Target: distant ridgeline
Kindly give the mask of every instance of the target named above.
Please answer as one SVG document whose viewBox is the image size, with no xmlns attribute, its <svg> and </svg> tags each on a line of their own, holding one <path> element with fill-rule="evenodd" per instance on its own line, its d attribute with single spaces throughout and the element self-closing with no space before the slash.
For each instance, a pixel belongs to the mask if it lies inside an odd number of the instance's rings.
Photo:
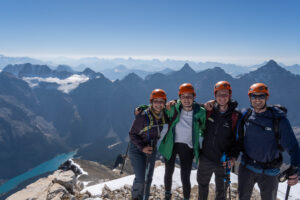
<svg viewBox="0 0 300 200">
<path fill-rule="evenodd" d="M 127 145 L 128 133 L 131 124 L 134 118 L 133 111 L 136 106 L 149 103 L 149 93 L 156 88 L 161 88 L 165 90 L 169 100 L 177 98 L 179 84 L 189 82 L 195 86 L 198 102 L 204 102 L 213 98 L 213 86 L 217 81 L 226 80 L 232 84 L 233 92 L 233 98 L 237 100 L 240 108 L 249 106 L 249 100 L 247 94 L 249 86 L 255 82 L 264 82 L 270 87 L 270 103 L 276 103 L 281 104 L 288 108 L 288 116 L 293 126 L 300 126 L 300 75 L 295 75 L 281 67 L 275 62 L 271 60 L 265 65 L 252 72 L 242 75 L 238 78 L 234 78 L 218 67 L 196 72 L 186 63 L 181 70 L 166 74 L 158 73 L 152 74 L 143 79 L 133 73 L 120 80 L 111 81 L 102 74 L 88 69 L 74 75 L 75 72 L 63 67 L 59 70 L 51 70 L 47 65 L 34 65 L 28 64 L 7 66 L 0 74 L 0 179 L 8 179 L 26 171 L 31 168 L 61 153 L 79 149 L 78 153 L 83 159 L 99 161 L 108 164 L 112 163 L 119 153 L 123 152 Z M 55 77 L 62 82 L 66 79 L 75 81 L 81 77 L 86 78 L 69 90 L 61 90 L 61 82 L 50 82 Z M 27 77 L 42 77 L 43 79 L 31 79 L 29 85 Z M 69 86 L 68 82 L 64 87 Z"/>
</svg>

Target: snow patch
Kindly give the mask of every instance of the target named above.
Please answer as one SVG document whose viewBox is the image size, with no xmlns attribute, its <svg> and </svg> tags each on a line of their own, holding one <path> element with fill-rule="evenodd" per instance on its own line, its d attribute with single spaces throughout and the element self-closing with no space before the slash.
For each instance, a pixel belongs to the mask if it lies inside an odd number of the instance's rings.
<svg viewBox="0 0 300 200">
<path fill-rule="evenodd" d="M 106 184 L 111 190 L 115 190 L 118 189 L 122 187 L 126 184 L 132 185 L 135 176 L 134 175 L 131 175 L 117 179 L 101 183 L 96 185 L 90 186 L 85 188 L 82 192 L 88 191 L 93 195 L 101 195 L 103 189 Z M 155 167 L 153 178 L 152 185 L 161 186 L 165 185 L 164 184 L 164 178 L 165 168 L 164 166 L 160 166 L 156 168 Z M 180 175 L 180 168 L 176 167 L 174 171 L 172 183 L 172 189 L 175 189 L 179 187 L 182 187 Z M 294 186 L 291 187 L 290 192 L 289 200 L 299 200 L 300 194 L 300 185 L 299 183 Z M 279 183 L 279 185 L 277 194 L 277 198 L 281 200 L 284 200 L 287 186 L 287 182 Z M 192 187 L 196 185 L 198 185 L 197 182 L 197 170 L 192 170 L 190 178 Z M 238 176 L 235 174 L 231 173 L 231 183 L 238 183 Z M 214 175 L 213 175 L 210 182 L 211 183 L 215 184 L 215 179 Z M 259 191 L 258 185 L 256 184 L 255 183 L 255 188 Z"/>
<path fill-rule="evenodd" d="M 88 173 L 81 168 L 81 166 L 76 163 L 71 159 L 70 158 L 71 164 L 72 165 L 76 166 L 76 167 L 80 170 L 82 174 L 79 176 L 84 175 L 88 175 Z"/>
<path fill-rule="evenodd" d="M 57 83 L 59 85 L 58 90 L 59 90 L 65 93 L 68 93 L 78 87 L 80 84 L 85 82 L 89 80 L 89 77 L 85 75 L 81 75 L 75 74 L 65 79 L 61 79 L 54 77 L 43 78 L 41 77 L 23 77 L 23 80 L 27 82 L 28 83 L 30 87 L 35 87 L 39 85 L 39 81 L 40 82 Z"/>
</svg>

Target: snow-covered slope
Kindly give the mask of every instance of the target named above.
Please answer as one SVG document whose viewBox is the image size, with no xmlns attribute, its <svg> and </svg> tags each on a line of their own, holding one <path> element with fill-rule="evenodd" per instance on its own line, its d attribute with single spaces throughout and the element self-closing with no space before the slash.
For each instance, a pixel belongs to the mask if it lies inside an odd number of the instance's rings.
<svg viewBox="0 0 300 200">
<path fill-rule="evenodd" d="M 38 86 L 40 82 L 55 83 L 59 86 L 58 87 L 57 89 L 65 93 L 68 93 L 78 87 L 80 84 L 85 82 L 89 80 L 89 79 L 90 78 L 85 75 L 81 75 L 75 74 L 65 79 L 60 79 L 56 77 L 49 77 L 45 78 L 39 77 L 23 77 L 23 80 L 27 82 L 28 83 L 30 87 L 34 87 Z"/>
<path fill-rule="evenodd" d="M 134 175 L 129 175 L 131 176 L 128 176 L 113 180 L 101 183 L 96 185 L 90 186 L 85 188 L 82 192 L 89 191 L 93 195 L 101 195 L 103 187 L 106 185 L 112 190 L 118 189 L 122 187 L 126 184 L 132 185 L 133 179 L 134 179 Z M 160 166 L 156 168 L 155 168 L 152 185 L 155 185 L 160 186 L 164 184 L 164 173 L 165 169 L 164 166 Z M 182 186 L 180 178 L 180 169 L 176 167 L 173 176 L 173 180 L 172 189 L 175 189 Z M 295 200 L 300 198 L 300 185 L 299 183 L 295 186 L 291 187 L 289 200 Z M 285 197 L 286 189 L 287 185 L 286 182 L 279 184 L 279 190 L 278 188 L 277 198 L 282 199 L 286 198 Z M 196 178 L 197 170 L 193 170 L 191 174 L 191 183 L 192 187 L 197 184 Z M 232 173 L 231 176 L 231 182 L 233 183 L 237 183 L 238 181 L 237 175 L 236 175 Z M 214 175 L 211 179 L 211 183 L 214 183 Z M 257 185 L 256 184 L 255 186 L 258 191 L 259 189 Z"/>
</svg>

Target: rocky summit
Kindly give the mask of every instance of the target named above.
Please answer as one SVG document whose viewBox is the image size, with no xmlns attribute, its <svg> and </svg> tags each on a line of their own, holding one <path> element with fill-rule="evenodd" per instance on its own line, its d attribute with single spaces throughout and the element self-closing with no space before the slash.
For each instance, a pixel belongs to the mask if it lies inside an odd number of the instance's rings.
<svg viewBox="0 0 300 200">
<path fill-rule="evenodd" d="M 66 200 L 116 200 L 122 199 L 127 200 L 131 200 L 131 188 L 132 180 L 128 178 L 127 183 L 116 189 L 108 183 L 114 180 L 120 182 L 128 177 L 131 177 L 134 175 L 128 175 L 126 172 L 121 176 L 118 170 L 112 170 L 98 163 L 84 160 L 74 159 L 75 160 L 70 160 L 65 163 L 56 171 L 47 177 L 39 179 L 39 180 L 29 185 L 24 189 L 8 197 L 7 200 L 22 200 L 26 199 L 45 200 L 57 200 L 61 199 Z M 162 185 L 152 184 L 149 200 L 164 200 L 164 188 Z M 183 191 L 181 185 L 172 190 L 172 200 L 178 200 L 183 198 Z M 237 188 L 237 183 L 231 183 L 231 199 L 238 199 Z M 209 200 L 215 199 L 215 183 L 210 183 Z M 193 185 L 191 193 L 191 200 L 197 200 L 198 190 L 197 185 Z M 85 189 L 97 186 L 97 184 L 104 184 L 101 190 L 95 193 Z M 260 195 L 258 191 L 254 189 L 251 200 L 260 199 Z M 156 169 L 164 166 L 159 160 L 156 164 Z M 176 183 L 179 174 L 174 173 L 174 180 Z"/>
</svg>

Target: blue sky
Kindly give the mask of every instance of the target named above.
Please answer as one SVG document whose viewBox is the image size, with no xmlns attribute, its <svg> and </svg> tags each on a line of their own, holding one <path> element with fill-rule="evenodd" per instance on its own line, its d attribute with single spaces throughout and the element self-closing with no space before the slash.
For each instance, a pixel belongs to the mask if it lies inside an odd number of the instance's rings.
<svg viewBox="0 0 300 200">
<path fill-rule="evenodd" d="M 37 57 L 58 56 L 80 57 L 85 56 L 112 57 L 161 58 L 188 59 L 198 61 L 218 61 L 245 65 L 259 63 L 265 60 L 273 59 L 288 64 L 300 63 L 300 1 L 296 0 L 209 0 L 203 1 L 177 0 L 49 0 L 0 0 L 0 54 L 15 56 L 33 56 Z"/>
</svg>

